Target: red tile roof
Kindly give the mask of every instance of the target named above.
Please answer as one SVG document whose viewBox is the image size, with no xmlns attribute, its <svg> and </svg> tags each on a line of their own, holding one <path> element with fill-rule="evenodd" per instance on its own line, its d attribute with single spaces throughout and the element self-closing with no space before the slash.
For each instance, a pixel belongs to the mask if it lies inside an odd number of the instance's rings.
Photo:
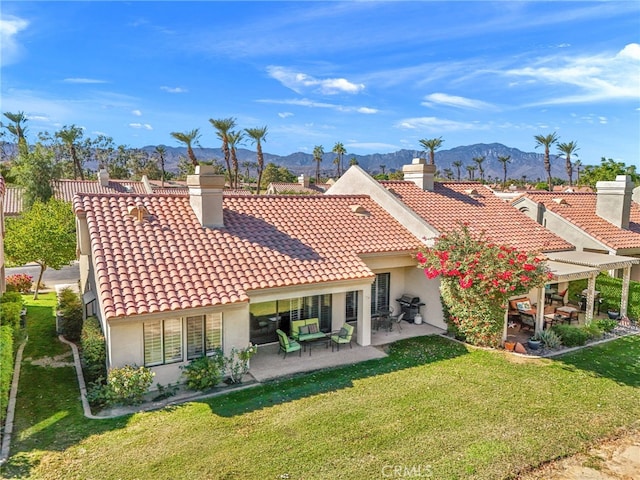
<svg viewBox="0 0 640 480">
<path fill-rule="evenodd" d="M 553 251 L 574 249 L 572 245 L 540 225 L 494 194 L 489 188 L 474 182 L 466 182 L 434 183 L 434 191 L 424 191 L 411 181 L 382 181 L 381 184 L 394 193 L 399 199 L 431 225 L 442 233 L 458 228 L 462 222 L 467 223 L 472 231 L 478 233 L 483 232 L 492 241 L 528 251 Z"/>
<path fill-rule="evenodd" d="M 415 252 L 421 242 L 367 196 L 224 196 L 224 229 L 202 228 L 190 206 L 188 196 L 154 195 L 82 195 L 75 196 L 74 207 L 78 215 L 86 214 L 89 229 L 98 292 L 107 318 L 127 316 L 248 301 L 247 292 L 260 289 L 366 278 L 374 276 L 358 254 Z M 140 223 L 128 214 L 127 206 L 145 205 L 151 216 Z M 355 205 L 363 207 L 366 213 L 355 213 Z"/>
<path fill-rule="evenodd" d="M 23 210 L 23 187 L 7 186 L 5 192 L 4 204 L 3 208 L 6 216 L 16 216 L 20 214 Z"/>
<path fill-rule="evenodd" d="M 143 183 L 139 181 L 119 180 L 109 180 L 108 186 L 102 186 L 98 180 L 65 180 L 52 181 L 52 187 L 56 198 L 64 200 L 68 202 L 73 202 L 73 196 L 77 193 L 147 193 Z"/>
<path fill-rule="evenodd" d="M 573 193 L 528 192 L 522 196 L 538 203 L 542 203 L 546 209 L 562 217 L 568 222 L 576 226 L 608 247 L 616 250 L 632 248 L 640 248 L 640 205 L 632 200 L 631 204 L 630 221 L 628 230 L 620 228 L 600 217 L 596 213 L 596 207 L 597 193 Z M 561 198 L 566 201 L 560 204 L 553 199 Z"/>
<path fill-rule="evenodd" d="M 328 184 L 310 184 L 306 187 L 300 183 L 276 182 L 271 182 L 268 188 L 275 194 L 284 194 L 288 193 L 299 194 L 322 194 L 331 186 Z"/>
</svg>

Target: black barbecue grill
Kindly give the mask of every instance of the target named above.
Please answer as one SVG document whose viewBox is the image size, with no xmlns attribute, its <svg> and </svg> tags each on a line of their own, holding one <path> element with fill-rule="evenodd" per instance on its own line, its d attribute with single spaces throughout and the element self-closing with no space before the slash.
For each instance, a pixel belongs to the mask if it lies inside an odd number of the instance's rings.
<svg viewBox="0 0 640 480">
<path fill-rule="evenodd" d="M 403 318 L 405 320 L 413 323 L 415 317 L 419 312 L 420 307 L 425 305 L 425 303 L 420 302 L 420 297 L 412 296 L 404 293 L 401 297 L 396 299 L 396 302 L 400 305 L 401 313 L 405 314 Z"/>
</svg>

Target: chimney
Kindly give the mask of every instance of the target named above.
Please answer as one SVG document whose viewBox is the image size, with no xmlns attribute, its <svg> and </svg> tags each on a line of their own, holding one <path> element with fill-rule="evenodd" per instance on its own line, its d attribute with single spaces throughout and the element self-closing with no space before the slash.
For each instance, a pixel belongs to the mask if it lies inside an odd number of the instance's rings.
<svg viewBox="0 0 640 480">
<path fill-rule="evenodd" d="M 212 228 L 224 227 L 223 214 L 223 191 L 225 183 L 224 175 L 215 174 L 212 165 L 200 165 L 195 167 L 195 175 L 187 175 L 187 185 L 189 190 L 190 204 L 202 226 Z"/>
<path fill-rule="evenodd" d="M 435 165 L 428 165 L 425 158 L 414 158 L 411 165 L 403 165 L 402 170 L 404 174 L 404 180 L 413 182 L 420 188 L 425 191 L 433 191 L 434 185 L 434 178 L 436 167 Z"/>
<path fill-rule="evenodd" d="M 108 171 L 104 168 L 103 168 L 99 170 L 98 175 L 98 180 L 101 186 L 104 187 L 108 187 L 109 185 L 109 176 Z"/>
<path fill-rule="evenodd" d="M 298 177 L 298 181 L 301 186 L 308 188 L 309 186 L 309 177 L 304 174 L 302 174 Z"/>
<path fill-rule="evenodd" d="M 596 203 L 596 214 L 602 218 L 622 229 L 629 229 L 629 223 L 632 194 L 634 185 L 629 175 L 617 175 L 615 181 L 600 181 L 596 183 L 597 198 Z"/>
</svg>

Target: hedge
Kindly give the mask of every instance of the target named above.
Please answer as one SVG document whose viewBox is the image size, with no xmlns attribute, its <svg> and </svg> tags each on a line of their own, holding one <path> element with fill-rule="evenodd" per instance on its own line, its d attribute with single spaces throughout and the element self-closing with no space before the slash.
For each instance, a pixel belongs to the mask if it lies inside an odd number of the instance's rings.
<svg viewBox="0 0 640 480">
<path fill-rule="evenodd" d="M 107 375 L 106 368 L 106 343 L 98 319 L 92 316 L 87 318 L 83 323 L 81 339 L 81 354 L 87 382 L 92 383 L 100 379 L 106 380 Z"/>
<path fill-rule="evenodd" d="M 13 349 L 13 328 L 7 324 L 0 327 L 0 423 L 4 424 L 8 402 L 12 379 L 14 366 Z"/>
<path fill-rule="evenodd" d="M 601 312 L 606 312 L 607 309 L 619 310 L 622 290 L 622 279 L 618 278 L 614 278 L 605 273 L 600 273 L 596 279 L 596 290 L 600 292 L 600 298 L 602 299 Z M 640 319 L 640 282 L 630 281 L 627 314 L 630 318 Z M 569 301 L 576 302 L 582 290 L 586 289 L 588 283 L 586 279 L 574 281 L 570 283 L 569 292 Z"/>
</svg>

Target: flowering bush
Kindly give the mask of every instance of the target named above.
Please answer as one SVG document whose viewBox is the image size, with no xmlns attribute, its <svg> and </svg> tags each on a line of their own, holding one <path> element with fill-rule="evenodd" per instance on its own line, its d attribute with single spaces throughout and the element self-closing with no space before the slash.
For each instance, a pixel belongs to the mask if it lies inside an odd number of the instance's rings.
<svg viewBox="0 0 640 480">
<path fill-rule="evenodd" d="M 134 405 L 142 403 L 145 394 L 153 381 L 154 373 L 149 369 L 143 366 L 138 367 L 129 365 L 119 368 L 115 368 L 109 371 L 107 382 L 110 404 L 115 404 Z"/>
<path fill-rule="evenodd" d="M 33 276 L 26 274 L 15 274 L 6 277 L 6 286 L 8 291 L 15 291 L 24 294 L 26 294 L 30 292 L 33 282 Z"/>
<path fill-rule="evenodd" d="M 448 321 L 454 325 L 453 330 L 458 332 L 466 341 L 474 345 L 497 346 L 501 343 L 506 303 L 510 296 L 528 292 L 530 289 L 542 286 L 550 277 L 545 264 L 534 253 L 522 251 L 490 242 L 482 235 L 473 235 L 465 224 L 459 228 L 438 238 L 433 247 L 418 253 L 416 257 L 428 279 L 441 278 L 441 297 L 448 316 Z"/>
<path fill-rule="evenodd" d="M 249 361 L 251 357 L 257 353 L 257 346 L 250 343 L 249 346 L 243 349 L 237 349 L 236 347 L 232 347 L 230 356 L 226 360 L 226 365 L 229 375 L 229 382 L 234 384 L 237 383 L 241 383 L 243 377 L 249 370 Z"/>
</svg>

